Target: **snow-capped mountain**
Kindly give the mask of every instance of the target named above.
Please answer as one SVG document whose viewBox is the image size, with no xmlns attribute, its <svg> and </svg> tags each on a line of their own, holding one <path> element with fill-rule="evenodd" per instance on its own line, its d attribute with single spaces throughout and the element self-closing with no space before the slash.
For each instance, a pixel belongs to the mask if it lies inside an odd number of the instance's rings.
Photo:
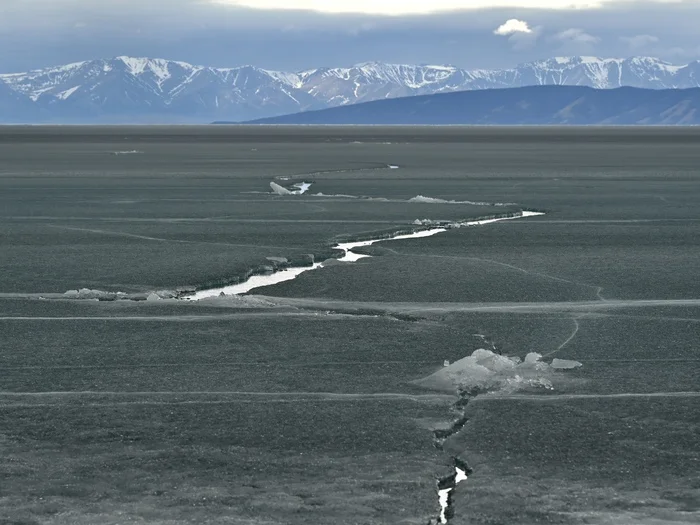
<svg viewBox="0 0 700 525">
<path fill-rule="evenodd" d="M 118 57 L 113 59 L 88 61 L 23 73 L 0 75 L 0 122 L 205 122 L 215 120 L 247 120 L 390 98 L 468 90 L 544 85 L 578 85 L 604 89 L 625 86 L 658 89 L 700 87 L 700 62 L 677 66 L 652 58 L 606 59 L 591 57 L 560 57 L 524 64 L 506 70 L 467 70 L 449 66 L 383 64 L 374 62 L 343 68 L 326 68 L 292 73 L 267 70 L 251 66 L 228 68 L 213 68 L 160 59 Z"/>
<path fill-rule="evenodd" d="M 176 121 L 203 121 L 218 116 L 228 116 L 238 118 L 251 118 L 261 115 L 279 114 L 315 107 L 313 97 L 301 90 L 293 88 L 286 75 L 249 66 L 227 69 L 219 69 L 196 66 L 182 62 L 143 58 L 120 57 L 110 60 L 95 60 L 18 74 L 0 75 L 0 83 L 33 101 L 45 120 L 77 122 L 86 121 L 138 121 L 143 122 Z"/>
</svg>

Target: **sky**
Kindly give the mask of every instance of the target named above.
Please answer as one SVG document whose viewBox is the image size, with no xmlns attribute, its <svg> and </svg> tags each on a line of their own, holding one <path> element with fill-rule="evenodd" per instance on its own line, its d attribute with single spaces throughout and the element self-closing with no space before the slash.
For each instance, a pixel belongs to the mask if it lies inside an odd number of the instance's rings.
<svg viewBox="0 0 700 525">
<path fill-rule="evenodd" d="M 591 55 L 606 57 L 654 56 L 680 65 L 700 58 L 700 40 L 697 28 L 700 17 L 700 0 L 249 0 L 0 0 L 0 72 L 9 73 L 78 61 L 126 55 L 165 58 L 218 67 L 231 67 L 249 64 L 270 69 L 293 71 L 321 67 L 345 66 L 368 61 L 419 64 L 448 64 L 469 69 L 511 67 L 519 63 L 563 55 Z"/>
</svg>

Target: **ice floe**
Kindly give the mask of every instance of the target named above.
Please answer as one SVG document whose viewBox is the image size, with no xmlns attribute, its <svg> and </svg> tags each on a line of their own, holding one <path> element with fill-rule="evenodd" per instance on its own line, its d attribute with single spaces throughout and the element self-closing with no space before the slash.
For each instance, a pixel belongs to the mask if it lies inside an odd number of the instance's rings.
<svg viewBox="0 0 700 525">
<path fill-rule="evenodd" d="M 554 388 L 552 381 L 556 370 L 573 369 L 583 365 L 575 361 L 556 360 L 558 364 L 542 362 L 542 355 L 534 352 L 528 353 L 523 361 L 518 357 L 511 357 L 500 355 L 490 350 L 480 349 L 474 351 L 471 355 L 442 368 L 429 376 L 414 382 L 420 386 L 436 390 L 468 392 L 472 391 L 487 392 L 511 392 L 524 388 L 541 388 L 550 390 Z"/>
</svg>

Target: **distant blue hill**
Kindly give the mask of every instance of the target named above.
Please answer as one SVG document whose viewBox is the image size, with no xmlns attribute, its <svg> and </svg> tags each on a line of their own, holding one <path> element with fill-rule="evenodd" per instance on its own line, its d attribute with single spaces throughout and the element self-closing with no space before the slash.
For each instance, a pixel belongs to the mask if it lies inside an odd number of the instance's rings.
<svg viewBox="0 0 700 525">
<path fill-rule="evenodd" d="M 700 88 L 655 90 L 626 87 L 614 89 L 597 89 L 581 86 L 533 86 L 515 88 L 478 90 L 389 99 L 256 120 L 247 123 L 258 124 L 434 125 L 696 125 L 700 124 Z"/>
</svg>

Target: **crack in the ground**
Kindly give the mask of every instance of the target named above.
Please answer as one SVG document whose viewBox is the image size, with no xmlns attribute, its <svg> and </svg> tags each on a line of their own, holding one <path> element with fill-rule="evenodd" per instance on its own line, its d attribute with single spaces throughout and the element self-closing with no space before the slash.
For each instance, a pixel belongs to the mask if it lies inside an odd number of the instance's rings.
<svg viewBox="0 0 700 525">
<path fill-rule="evenodd" d="M 447 524 L 455 515 L 454 504 L 454 491 L 458 484 L 468 479 L 472 475 L 473 471 L 466 460 L 454 454 L 451 458 L 454 472 L 447 476 L 437 479 L 437 485 L 438 499 L 440 507 L 440 513 L 436 521 L 430 520 L 427 525 Z M 444 445 L 447 440 L 460 433 L 470 421 L 466 413 L 467 408 L 471 401 L 485 391 L 479 387 L 472 387 L 468 389 L 462 387 L 458 391 L 458 399 L 451 407 L 454 413 L 458 415 L 447 428 L 433 429 L 433 442 L 435 447 L 440 450 L 444 450 Z M 487 335 L 476 333 L 472 335 L 490 346 L 494 353 L 501 354 L 493 340 Z"/>
<path fill-rule="evenodd" d="M 337 260 L 348 262 L 354 262 L 360 258 L 354 249 L 368 246 L 384 241 L 426 237 L 445 232 L 451 229 L 458 229 L 464 227 L 478 226 L 508 220 L 543 215 L 543 213 L 525 210 L 459 221 L 444 221 L 428 226 L 416 223 L 412 228 L 398 232 L 374 233 L 366 240 L 360 240 L 348 242 L 340 242 L 329 247 L 330 254 L 326 252 L 324 261 Z M 308 255 L 309 260 L 302 266 L 289 264 L 280 270 L 292 272 L 283 279 L 270 278 L 269 282 L 256 284 L 252 286 L 242 287 L 240 291 L 226 290 L 230 286 L 218 287 L 207 287 L 190 296 L 182 297 L 192 300 L 198 300 L 222 294 L 226 295 L 230 294 L 237 295 L 250 292 L 268 285 L 293 279 L 301 273 L 324 266 L 324 262 L 314 262 L 319 259 L 313 255 Z M 279 270 L 273 265 L 266 265 L 253 272 L 249 271 L 245 279 L 239 280 L 238 284 L 244 283 L 254 275 L 275 275 Z"/>
<path fill-rule="evenodd" d="M 458 456 L 451 456 L 454 472 L 437 480 L 438 501 L 440 506 L 440 512 L 438 518 L 429 521 L 428 525 L 446 524 L 455 516 L 454 503 L 454 491 L 458 484 L 467 480 L 473 471 L 466 461 Z M 434 429 L 434 446 L 443 451 L 445 441 L 462 431 L 470 420 L 466 415 L 466 409 L 470 401 L 479 394 L 478 389 L 473 389 L 468 391 L 460 391 L 458 400 L 453 404 L 452 409 L 460 415 L 447 429 Z"/>
</svg>

